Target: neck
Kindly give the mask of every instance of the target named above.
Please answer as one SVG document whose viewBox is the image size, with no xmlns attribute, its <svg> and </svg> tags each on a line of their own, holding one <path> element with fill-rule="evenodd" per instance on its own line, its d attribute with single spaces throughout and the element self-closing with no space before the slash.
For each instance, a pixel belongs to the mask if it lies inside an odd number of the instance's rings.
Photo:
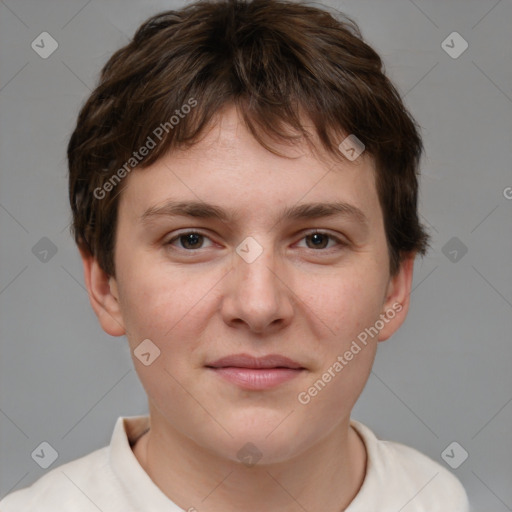
<svg viewBox="0 0 512 512">
<path fill-rule="evenodd" d="M 349 423 L 349 419 L 337 426 L 331 433 L 304 452 L 294 458 L 274 464 L 247 466 L 220 456 L 196 444 L 189 438 L 160 421 L 154 421 L 152 413 L 151 430 L 141 436 L 133 448 L 134 454 L 145 471 L 165 495 L 184 510 L 200 510 L 204 512 L 229 512 L 243 510 L 249 512 L 265 511 L 270 512 L 295 512 L 307 510 L 322 510 L 326 512 L 339 512 L 345 509 L 355 497 L 363 482 L 366 470 L 366 452 L 363 441 Z"/>
</svg>

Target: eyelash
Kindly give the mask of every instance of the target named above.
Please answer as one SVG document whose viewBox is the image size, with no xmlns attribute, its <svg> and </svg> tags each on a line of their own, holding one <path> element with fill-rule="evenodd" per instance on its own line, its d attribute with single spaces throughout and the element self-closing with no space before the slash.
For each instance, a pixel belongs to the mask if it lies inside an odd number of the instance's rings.
<svg viewBox="0 0 512 512">
<path fill-rule="evenodd" d="M 300 240 L 302 240 L 309 236 L 316 234 L 327 236 L 331 240 L 335 241 L 340 248 L 348 245 L 348 243 L 333 235 L 327 232 L 319 230 L 314 230 L 304 234 Z M 196 234 L 204 237 L 210 239 L 210 237 L 204 233 L 198 230 L 193 230 L 182 232 L 175 236 L 163 245 L 172 246 L 173 242 L 180 239 L 181 237 L 192 234 Z M 319 252 L 328 252 L 336 247 L 332 247 L 330 248 L 323 248 L 319 249 L 309 248 L 305 248 L 312 251 Z M 198 252 L 204 248 L 194 249 L 187 249 L 180 247 L 176 249 L 186 252 L 191 253 Z"/>
</svg>

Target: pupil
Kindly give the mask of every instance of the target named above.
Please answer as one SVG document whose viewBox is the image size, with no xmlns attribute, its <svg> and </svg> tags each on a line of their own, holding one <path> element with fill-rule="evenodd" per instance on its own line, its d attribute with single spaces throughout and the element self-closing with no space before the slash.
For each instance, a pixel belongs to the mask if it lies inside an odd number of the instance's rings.
<svg viewBox="0 0 512 512">
<path fill-rule="evenodd" d="M 325 235 L 319 233 L 315 233 L 311 235 L 313 243 L 315 246 L 326 245 L 322 243 L 326 241 L 321 239 L 326 237 L 325 236 Z"/>
<path fill-rule="evenodd" d="M 193 246 L 197 245 L 201 236 L 202 235 L 192 233 L 184 236 L 185 240 L 185 246 L 190 245 L 188 246 Z"/>
</svg>

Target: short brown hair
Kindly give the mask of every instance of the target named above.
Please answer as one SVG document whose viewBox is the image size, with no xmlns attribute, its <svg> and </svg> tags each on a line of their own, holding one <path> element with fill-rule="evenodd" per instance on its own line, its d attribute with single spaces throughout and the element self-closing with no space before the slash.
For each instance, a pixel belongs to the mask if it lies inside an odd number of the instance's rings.
<svg viewBox="0 0 512 512">
<path fill-rule="evenodd" d="M 331 154 L 343 159 L 340 134 L 355 134 L 375 162 L 377 190 L 383 214 L 389 253 L 390 273 L 395 275 L 405 255 L 426 252 L 429 238 L 417 217 L 418 171 L 423 145 L 415 122 L 404 106 L 396 89 L 385 75 L 380 57 L 363 39 L 358 25 L 345 15 L 333 16 L 326 11 L 305 4 L 283 0 L 223 0 L 195 2 L 181 9 L 163 12 L 150 18 L 141 25 L 130 42 L 113 54 L 102 70 L 99 83 L 82 108 L 68 146 L 69 194 L 73 217 L 71 231 L 78 245 L 96 257 L 102 269 L 110 275 L 115 275 L 114 251 L 118 204 L 124 177 L 133 167 L 144 168 L 174 148 L 190 146 L 196 142 L 204 129 L 224 106 L 235 104 L 248 128 L 260 144 L 277 154 L 265 141 L 265 136 L 285 143 L 310 138 L 301 121 L 304 117 L 312 122 L 321 145 Z M 157 126 L 160 139 L 143 159 L 135 159 L 134 152 L 155 142 Z"/>
</svg>

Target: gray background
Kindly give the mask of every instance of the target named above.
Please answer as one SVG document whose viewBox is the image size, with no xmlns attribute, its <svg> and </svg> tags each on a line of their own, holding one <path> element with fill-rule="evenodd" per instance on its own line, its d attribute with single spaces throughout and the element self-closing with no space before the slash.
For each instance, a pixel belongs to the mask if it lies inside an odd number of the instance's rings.
<svg viewBox="0 0 512 512">
<path fill-rule="evenodd" d="M 331 1 L 323 3 L 356 18 L 366 39 L 382 55 L 387 69 L 422 128 L 426 149 L 423 165 L 421 213 L 433 237 L 433 248 L 426 258 L 417 262 L 410 315 L 400 332 L 380 347 L 374 370 L 352 416 L 372 427 L 378 436 L 412 445 L 447 467 L 440 453 L 455 440 L 470 454 L 467 460 L 454 471 L 466 487 L 476 510 L 503 512 L 512 509 L 512 345 L 512 259 L 512 171 L 512 4 L 511 0 L 466 1 Z M 0 158 L 1 180 L 0 202 L 1 252 L 0 297 L 1 317 L 0 408 L 0 497 L 39 478 L 44 472 L 30 456 L 42 440 L 50 443 L 60 455 L 50 469 L 108 444 L 116 417 L 146 413 L 145 395 L 134 373 L 125 338 L 111 338 L 102 331 L 91 309 L 83 283 L 81 260 L 69 234 L 65 148 L 80 106 L 94 86 L 101 66 L 118 47 L 125 44 L 143 19 L 161 10 L 178 7 L 184 2 L 162 1 L 65 1 L 0 0 Z M 42 59 L 30 46 L 42 31 L 48 31 L 60 46 L 48 59 Z M 470 44 L 457 59 L 449 56 L 440 44 L 455 30 Z M 58 250 L 44 257 L 35 245 L 46 236 Z M 451 460 L 459 459 L 462 450 L 456 447 Z"/>
</svg>

